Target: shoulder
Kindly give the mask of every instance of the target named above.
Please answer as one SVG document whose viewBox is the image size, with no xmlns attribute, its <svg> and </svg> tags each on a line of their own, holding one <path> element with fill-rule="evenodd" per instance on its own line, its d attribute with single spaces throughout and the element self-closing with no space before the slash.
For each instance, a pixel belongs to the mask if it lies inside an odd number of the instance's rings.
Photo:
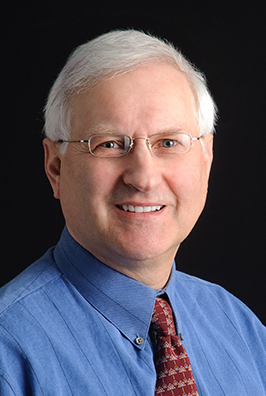
<svg viewBox="0 0 266 396">
<path fill-rule="evenodd" d="M 189 290 L 189 294 L 192 299 L 196 299 L 200 297 L 202 302 L 203 302 L 207 299 L 209 303 L 210 294 L 217 302 L 220 301 L 227 300 L 237 302 L 244 305 L 242 302 L 235 297 L 223 287 L 219 285 L 185 273 L 179 271 L 175 271 L 175 288 L 179 287 L 180 292 L 184 292 Z"/>
<path fill-rule="evenodd" d="M 213 305 L 217 305 L 222 308 L 227 307 L 232 304 L 232 305 L 241 307 L 245 310 L 249 310 L 247 306 L 236 297 L 221 286 L 219 285 L 179 271 L 175 271 L 175 288 L 183 297 L 185 296 L 186 300 L 197 301 L 201 305 L 206 305 L 210 306 Z"/>
<path fill-rule="evenodd" d="M 10 282 L 0 289 L 0 394 L 11 395 L 16 394 L 20 394 L 20 389 L 25 386 L 26 377 L 33 378 L 34 374 L 28 362 L 32 359 L 40 362 L 43 351 L 51 349 L 46 329 L 53 324 L 51 317 L 52 306 L 48 304 L 46 296 L 49 289 L 58 290 L 62 284 L 62 275 L 55 263 L 53 256 L 53 249 L 49 249 L 47 253 Z M 49 323 L 44 330 L 45 319 Z"/>
<path fill-rule="evenodd" d="M 174 308 L 180 330 L 184 337 L 184 343 L 185 347 L 198 370 L 199 375 L 210 376 L 209 367 L 215 367 L 215 377 L 221 385 L 221 389 L 225 389 L 230 382 L 230 377 L 239 379 L 240 383 L 247 389 L 252 389 L 255 383 L 256 394 L 260 394 L 262 389 L 266 389 L 265 375 L 266 369 L 266 328 L 249 308 L 237 298 L 220 286 L 187 274 L 176 271 L 174 275 L 174 288 L 172 293 Z M 200 356 L 201 365 L 197 367 Z"/>
<path fill-rule="evenodd" d="M 58 269 L 55 263 L 53 256 L 53 249 L 50 249 L 38 260 L 31 265 L 25 270 L 15 278 L 0 289 L 0 318 L 5 312 L 18 303 L 22 300 L 35 293 L 46 285 L 46 284 L 59 277 L 61 277 L 61 273 Z"/>
<path fill-rule="evenodd" d="M 266 342 L 266 329 L 254 313 L 240 300 L 221 286 L 178 271 L 175 272 L 175 294 L 177 299 L 182 301 L 187 312 L 199 313 L 199 320 L 207 316 L 213 325 L 222 327 L 223 323 L 227 328 L 232 327 L 246 336 L 251 328 L 261 333 Z"/>
</svg>

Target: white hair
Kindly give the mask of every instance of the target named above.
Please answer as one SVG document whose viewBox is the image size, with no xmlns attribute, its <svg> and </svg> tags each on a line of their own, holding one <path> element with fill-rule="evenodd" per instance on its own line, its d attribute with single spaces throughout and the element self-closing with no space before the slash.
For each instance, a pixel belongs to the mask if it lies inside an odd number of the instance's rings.
<svg viewBox="0 0 266 396">
<path fill-rule="evenodd" d="M 194 93 L 199 132 L 202 137 L 214 132 L 216 118 L 216 106 L 208 90 L 204 75 L 191 64 L 172 44 L 145 33 L 134 30 L 127 30 L 123 31 L 113 31 L 102 35 L 80 46 L 72 53 L 51 89 L 45 109 L 45 130 L 46 136 L 55 141 L 60 140 L 68 140 L 70 135 L 70 129 L 71 113 L 68 104 L 72 95 L 79 92 L 88 90 L 96 85 L 99 81 L 129 72 L 150 63 L 166 63 L 175 66 L 184 73 Z"/>
</svg>

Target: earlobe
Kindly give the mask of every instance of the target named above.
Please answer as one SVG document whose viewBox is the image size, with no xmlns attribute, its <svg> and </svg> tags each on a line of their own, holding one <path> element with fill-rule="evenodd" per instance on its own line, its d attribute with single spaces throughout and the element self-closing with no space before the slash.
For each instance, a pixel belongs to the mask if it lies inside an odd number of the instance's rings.
<svg viewBox="0 0 266 396">
<path fill-rule="evenodd" d="M 52 141 L 48 138 L 45 138 L 43 142 L 44 151 L 45 155 L 45 171 L 50 183 L 53 190 L 54 196 L 55 198 L 60 199 L 60 181 L 61 161 L 61 157 L 56 143 Z"/>
</svg>

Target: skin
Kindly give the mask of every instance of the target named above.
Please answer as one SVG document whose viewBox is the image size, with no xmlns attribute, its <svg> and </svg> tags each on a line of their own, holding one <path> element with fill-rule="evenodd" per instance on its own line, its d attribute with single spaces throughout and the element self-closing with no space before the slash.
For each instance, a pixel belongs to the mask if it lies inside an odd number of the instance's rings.
<svg viewBox="0 0 266 396">
<path fill-rule="evenodd" d="M 65 154 L 60 153 L 60 145 L 46 138 L 44 142 L 45 156 L 45 169 L 53 190 L 55 198 L 60 199 L 63 212 L 69 232 L 79 243 L 104 263 L 126 275 L 155 289 L 164 287 L 169 278 L 174 258 L 180 244 L 190 232 L 203 209 L 205 203 L 212 160 L 212 134 L 203 138 L 206 148 L 204 153 L 200 141 L 194 141 L 191 150 L 186 154 L 163 159 L 157 157 L 150 152 L 144 139 L 137 140 L 132 153 L 120 158 L 101 158 L 90 155 L 86 143 L 69 143 Z M 70 138 L 74 140 L 87 139 L 94 133 L 113 131 L 135 137 L 146 137 L 161 132 L 179 130 L 190 133 L 194 137 L 199 136 L 193 93 L 183 73 L 171 66 L 163 64 L 152 64 L 103 82 L 88 92 L 76 94 L 69 103 L 72 113 Z M 148 206 L 157 205 L 164 206 L 160 211 L 145 213 L 131 213 L 121 210 L 121 205 Z"/>
</svg>

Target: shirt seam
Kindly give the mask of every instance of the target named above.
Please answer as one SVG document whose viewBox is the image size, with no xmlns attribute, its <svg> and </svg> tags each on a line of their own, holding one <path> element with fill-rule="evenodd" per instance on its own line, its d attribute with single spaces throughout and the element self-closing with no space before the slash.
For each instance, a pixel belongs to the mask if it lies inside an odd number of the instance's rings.
<svg viewBox="0 0 266 396">
<path fill-rule="evenodd" d="M 17 303 L 19 303 L 25 299 L 29 296 L 38 291 L 51 282 L 58 278 L 62 278 L 62 273 L 58 274 L 48 281 L 47 281 L 43 284 L 39 286 L 35 289 L 31 291 L 27 291 L 32 285 L 35 281 L 37 281 L 40 276 L 48 269 L 52 266 L 53 266 L 53 263 L 51 263 L 40 272 L 21 292 L 0 312 L 0 317 L 8 310 L 14 305 Z M 25 293 L 25 292 L 28 293 L 23 296 L 20 296 Z"/>
<path fill-rule="evenodd" d="M 12 392 L 13 395 L 17 395 L 16 394 L 13 387 L 9 381 L 6 377 L 9 376 L 4 372 L 2 370 L 2 374 L 0 371 L 0 378 L 2 378 L 2 379 L 9 387 Z"/>
<path fill-rule="evenodd" d="M 198 342 L 205 357 L 205 359 L 208 365 L 211 372 L 212 372 L 214 379 L 215 377 L 216 382 L 219 386 L 224 395 L 226 395 L 220 382 L 217 378 L 214 371 L 213 372 L 212 366 L 209 361 L 209 359 L 208 359 L 199 337 L 197 333 L 195 333 L 198 340 Z M 219 342 L 219 343 L 224 350 L 229 359 L 232 363 L 236 369 L 241 379 L 241 383 L 244 384 L 243 378 L 237 366 L 231 357 L 227 350 L 221 342 Z M 196 378 L 196 373 L 195 376 Z M 200 389 L 200 384 L 199 387 Z"/>
<path fill-rule="evenodd" d="M 0 327 L 2 327 L 5 332 L 6 330 L 6 332 L 17 345 L 21 351 L 23 355 L 23 356 L 28 363 L 31 368 L 32 372 L 34 375 L 39 385 L 39 387 L 42 393 L 43 396 L 44 394 L 38 378 L 35 371 L 28 358 L 24 350 L 21 345 L 18 341 L 13 335 L 10 331 L 1 324 L 0 323 Z"/>
<path fill-rule="evenodd" d="M 65 255 L 70 262 L 73 266 L 83 278 L 99 291 L 102 294 L 107 298 L 120 307 L 125 311 L 135 318 L 137 319 L 146 326 L 147 326 L 147 323 L 146 323 L 139 318 L 139 317 L 135 315 L 130 311 L 116 301 L 108 295 L 105 293 L 97 286 L 93 283 L 77 268 L 73 262 L 69 257 L 66 252 L 63 246 L 61 244 L 61 247 Z M 63 273 L 63 274 L 70 283 L 74 286 L 74 284 L 69 280 L 67 276 Z M 96 307 L 95 308 L 98 310 Z"/>
<path fill-rule="evenodd" d="M 102 318 L 100 318 L 101 321 L 104 328 L 105 328 L 106 332 L 108 335 L 108 336 L 116 351 L 118 356 L 119 356 L 120 361 L 122 364 L 127 374 L 127 376 L 131 385 L 134 390 L 135 395 L 137 395 L 135 391 L 134 387 L 129 374 L 127 370 L 125 365 L 124 365 L 118 350 L 115 345 L 111 337 L 110 336 L 109 332 L 107 331 L 106 327 Z"/>
<path fill-rule="evenodd" d="M 219 307 L 232 326 L 235 330 L 241 340 L 245 345 L 248 350 L 249 350 L 248 346 L 245 340 L 241 335 L 239 331 L 235 325 L 233 320 L 231 318 L 226 312 L 223 308 L 216 296 L 216 294 L 211 290 L 209 289 L 214 289 L 218 290 L 223 291 L 227 294 L 233 299 L 238 302 L 245 311 L 249 311 L 249 309 L 242 301 L 237 299 L 236 297 L 226 290 L 223 287 L 216 284 L 211 283 L 197 278 L 195 279 L 191 278 L 193 279 L 182 279 L 183 281 L 188 282 L 197 283 L 201 283 L 205 285 L 205 289 L 210 296 L 214 299 L 216 303 Z"/>
<path fill-rule="evenodd" d="M 44 329 L 42 325 L 39 322 L 25 306 L 20 302 L 19 303 L 29 314 L 33 319 L 40 327 L 46 336 L 49 341 L 50 344 L 53 350 L 59 364 L 64 375 L 69 388 L 72 395 L 74 396 L 73 392 L 72 391 L 64 371 L 62 367 L 61 363 L 54 348 L 53 344 L 50 339 L 50 338 L 47 333 Z M 37 374 L 36 377 L 38 380 Z"/>
<path fill-rule="evenodd" d="M 99 381 L 102 385 L 102 387 L 106 395 L 108 394 L 106 393 L 103 385 L 100 379 L 97 374 L 93 368 L 92 364 L 91 363 L 87 357 L 84 353 L 83 350 L 78 342 L 78 341 L 74 335 L 70 328 L 66 322 L 64 318 L 56 305 L 49 295 L 43 290 L 44 293 L 51 302 L 60 316 L 71 334 L 79 348 L 84 357 L 91 367 L 95 375 L 98 379 Z M 62 370 L 63 372 L 63 369 Z"/>
</svg>

